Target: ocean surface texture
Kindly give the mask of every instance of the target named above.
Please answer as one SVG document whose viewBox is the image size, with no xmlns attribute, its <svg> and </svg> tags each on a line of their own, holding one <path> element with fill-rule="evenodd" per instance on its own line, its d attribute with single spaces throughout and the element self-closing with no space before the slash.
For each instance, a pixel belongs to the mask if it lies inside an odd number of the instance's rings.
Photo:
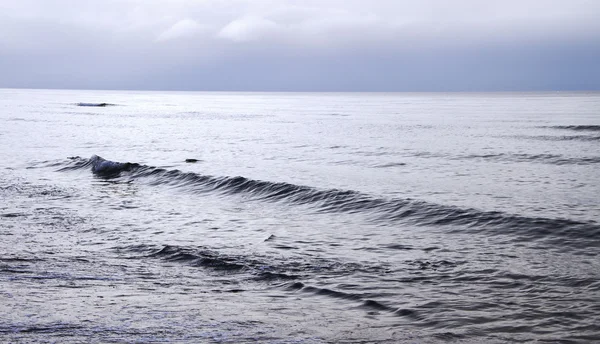
<svg viewBox="0 0 600 344">
<path fill-rule="evenodd" d="M 600 93 L 457 93 L 453 94 L 211 93 L 22 90 L 0 89 L 0 342 L 109 343 L 113 342 L 176 343 L 504 343 L 508 342 L 591 343 L 600 339 Z"/>
</svg>

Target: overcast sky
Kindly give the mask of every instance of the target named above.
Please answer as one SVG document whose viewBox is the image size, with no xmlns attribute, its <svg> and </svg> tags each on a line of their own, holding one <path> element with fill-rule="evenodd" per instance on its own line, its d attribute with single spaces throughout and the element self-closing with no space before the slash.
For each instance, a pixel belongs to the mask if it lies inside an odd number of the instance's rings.
<svg viewBox="0 0 600 344">
<path fill-rule="evenodd" d="M 600 0 L 295 0 L 0 0 L 0 87 L 115 89 L 259 91 L 499 91 L 522 90 L 600 90 Z"/>
</svg>

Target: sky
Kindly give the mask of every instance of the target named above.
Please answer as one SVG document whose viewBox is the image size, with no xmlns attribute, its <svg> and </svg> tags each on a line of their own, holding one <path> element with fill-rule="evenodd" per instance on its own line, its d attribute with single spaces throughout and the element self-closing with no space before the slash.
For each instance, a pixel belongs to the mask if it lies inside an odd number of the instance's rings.
<svg viewBox="0 0 600 344">
<path fill-rule="evenodd" d="M 592 0 L 219 0 L 0 0 L 0 88 L 122 89 L 154 90 L 239 91 L 525 91 L 600 90 L 600 0 Z"/>
</svg>

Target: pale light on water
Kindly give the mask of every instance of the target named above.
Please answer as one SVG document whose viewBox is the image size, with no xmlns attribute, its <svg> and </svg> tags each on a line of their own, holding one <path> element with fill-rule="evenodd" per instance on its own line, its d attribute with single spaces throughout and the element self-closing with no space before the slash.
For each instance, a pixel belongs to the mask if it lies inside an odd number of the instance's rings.
<svg viewBox="0 0 600 344">
<path fill-rule="evenodd" d="M 183 93 L 91 91 L 0 90 L 0 237 L 0 311 L 11 316 L 0 319 L 0 340 L 27 341 L 51 338 L 59 342 L 103 341 L 264 342 L 444 342 L 449 340 L 495 342 L 534 340 L 588 342 L 600 339 L 600 293 L 598 251 L 600 247 L 599 200 L 600 93 L 447 94 L 305 93 Z M 107 174 L 95 168 L 100 160 L 93 155 L 124 164 Z"/>
</svg>

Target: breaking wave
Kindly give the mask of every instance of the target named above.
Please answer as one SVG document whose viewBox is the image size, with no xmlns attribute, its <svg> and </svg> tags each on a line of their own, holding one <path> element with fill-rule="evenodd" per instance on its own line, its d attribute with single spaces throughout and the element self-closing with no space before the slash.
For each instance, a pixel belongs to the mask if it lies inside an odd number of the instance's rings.
<svg viewBox="0 0 600 344">
<path fill-rule="evenodd" d="M 386 223 L 403 223 L 420 226 L 449 226 L 456 231 L 484 232 L 515 235 L 521 240 L 535 240 L 539 239 L 552 240 L 567 246 L 571 240 L 580 247 L 600 245 L 600 225 L 594 221 L 585 222 L 562 218 L 531 217 L 495 211 L 489 211 L 438 204 L 407 198 L 380 198 L 353 190 L 323 189 L 287 183 L 256 180 L 243 177 L 213 176 L 130 163 L 111 162 L 95 156 L 90 159 L 75 157 L 60 171 L 90 168 L 96 175 L 106 178 L 122 178 L 128 180 L 144 180 L 151 185 L 167 185 L 195 193 L 217 193 L 221 195 L 234 195 L 241 194 L 254 200 L 268 202 L 283 202 L 294 205 L 306 205 L 322 213 L 343 213 L 364 214 L 374 221 Z M 107 173 L 98 173 L 98 164 L 106 164 L 111 167 Z"/>
</svg>

